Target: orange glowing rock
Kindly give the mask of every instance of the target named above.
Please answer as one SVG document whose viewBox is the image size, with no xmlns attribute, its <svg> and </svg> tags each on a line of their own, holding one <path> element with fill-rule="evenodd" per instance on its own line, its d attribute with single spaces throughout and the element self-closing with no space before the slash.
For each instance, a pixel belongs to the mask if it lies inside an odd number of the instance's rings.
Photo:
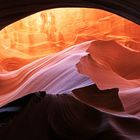
<svg viewBox="0 0 140 140">
<path fill-rule="evenodd" d="M 0 63 L 3 70 L 10 71 L 17 69 L 22 66 L 37 59 L 45 56 L 49 54 L 55 53 L 60 51 L 75 44 L 81 43 L 85 41 L 97 39 L 106 40 L 110 40 L 110 39 L 119 41 L 127 47 L 131 48 L 135 50 L 140 51 L 139 47 L 140 41 L 139 37 L 140 35 L 140 27 L 134 23 L 131 22 L 123 18 L 111 13 L 96 9 L 78 8 L 59 8 L 40 12 L 19 21 L 10 25 L 4 29 L 0 33 Z M 13 70 L 11 64 L 11 63 L 15 63 L 14 62 L 13 58 L 15 58 L 22 63 L 17 66 L 13 66 Z M 6 66 L 3 65 L 6 61 Z M 11 66 L 7 66 L 7 64 L 11 65 Z M 8 59 L 8 64 L 7 62 Z"/>
<path fill-rule="evenodd" d="M 76 8 L 60 8 L 40 12 L 36 14 L 21 20 L 4 28 L 0 33 L 0 107 L 14 100 L 36 91 L 44 90 L 48 93 L 61 93 L 77 87 L 81 84 L 84 86 L 95 83 L 101 89 L 119 88 L 119 96 L 127 113 L 135 114 L 140 117 L 140 95 L 139 97 L 140 89 L 140 37 L 140 26 L 132 22 L 111 13 L 96 9 Z M 81 74 L 77 72 L 76 65 L 78 70 Z M 88 51 L 89 55 L 87 55 L 86 50 Z"/>
</svg>

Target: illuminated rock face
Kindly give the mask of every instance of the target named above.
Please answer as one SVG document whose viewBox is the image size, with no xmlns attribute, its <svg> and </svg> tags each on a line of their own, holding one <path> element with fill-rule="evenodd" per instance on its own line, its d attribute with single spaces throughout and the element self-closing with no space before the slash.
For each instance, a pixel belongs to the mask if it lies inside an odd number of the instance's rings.
<svg viewBox="0 0 140 140">
<path fill-rule="evenodd" d="M 88 76 L 96 83 L 99 88 L 103 90 L 108 89 L 115 88 L 119 88 L 119 96 L 122 102 L 125 109 L 128 113 L 134 114 L 140 116 L 140 107 L 139 109 L 140 102 L 140 98 L 139 94 L 140 90 L 140 61 L 140 51 L 135 51 L 129 48 L 127 48 L 123 45 L 113 40 L 107 41 L 103 41 L 97 40 L 99 41 L 93 41 L 88 49 L 89 55 L 83 57 L 77 65 L 79 72 Z"/>
<path fill-rule="evenodd" d="M 138 96 L 140 84 L 140 46 L 140 27 L 137 25 L 129 21 L 111 13 L 95 9 L 77 8 L 72 8 L 70 9 L 67 8 L 63 9 L 54 9 L 41 12 L 10 25 L 1 31 L 0 36 L 0 89 L 1 87 L 0 96 L 0 105 L 3 105 L 9 102 L 32 92 L 43 90 L 49 91 L 58 81 L 61 87 L 57 87 L 50 93 L 55 93 L 69 91 L 80 86 L 85 86 L 91 84 L 90 78 L 100 89 L 119 88 L 119 94 L 125 108 L 129 112 L 133 113 L 132 109 L 136 102 L 139 105 L 140 96 Z M 54 82 L 51 86 L 46 88 L 46 85 L 52 81 Z M 68 85 L 66 89 L 62 89 L 64 82 Z M 84 74 L 83 76 L 77 72 L 77 68 L 80 73 Z M 75 84 L 71 84 L 70 80 L 75 82 Z M 90 55 L 85 56 L 87 51 Z M 132 102 L 129 102 L 130 98 L 133 99 Z M 138 107 L 136 113 L 139 114 Z M 39 83 L 44 80 L 43 84 Z M 129 96 L 133 94 L 133 97 Z"/>
<path fill-rule="evenodd" d="M 116 40 L 122 42 L 125 46 L 133 49 L 139 51 L 139 43 L 140 27 L 137 25 L 129 21 L 114 14 L 99 10 L 95 9 L 77 8 L 63 8 L 65 9 L 59 8 L 61 9 L 54 9 L 41 12 L 21 20 L 7 27 L 1 31 L 0 36 L 0 71 L 10 71 L 15 70 L 37 59 L 50 54 L 58 52 L 62 50 L 75 44 L 82 43 L 82 42 L 96 39 L 97 40 L 101 39 L 102 40 L 110 40 L 108 39 Z"/>
<path fill-rule="evenodd" d="M 83 75 L 77 72 L 76 65 L 79 62 L 80 58 L 88 54 L 85 51 L 87 50 L 91 43 L 91 41 L 87 41 L 89 42 L 84 42 L 83 44 L 79 44 L 64 50 L 60 52 L 53 55 L 49 55 L 43 58 L 41 58 L 15 71 L 0 74 L 0 106 L 31 93 L 39 91 L 45 91 L 49 94 L 55 94 L 70 93 L 73 89 L 82 87 L 93 84 L 93 83 L 88 77 Z"/>
</svg>

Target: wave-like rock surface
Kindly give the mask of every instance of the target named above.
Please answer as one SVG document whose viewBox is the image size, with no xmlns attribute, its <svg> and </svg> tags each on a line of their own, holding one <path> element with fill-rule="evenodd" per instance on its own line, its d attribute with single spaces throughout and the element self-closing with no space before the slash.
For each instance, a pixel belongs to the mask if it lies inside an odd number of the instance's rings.
<svg viewBox="0 0 140 140">
<path fill-rule="evenodd" d="M 93 83 L 88 77 L 81 74 L 77 71 L 76 65 L 80 60 L 80 58 L 88 54 L 85 52 L 92 42 L 90 41 L 84 43 L 73 46 L 53 55 L 49 55 L 43 58 L 37 60 L 22 67 L 17 70 L 9 72 L 1 73 L 0 76 L 0 106 L 1 106 L 16 99 L 31 93 L 39 91 L 45 91 L 50 94 L 60 94 L 69 92 L 74 89 L 77 88 L 92 84 Z"/>
<path fill-rule="evenodd" d="M 100 40 L 96 41 L 93 41 L 87 51 L 89 55 L 83 57 L 77 65 L 78 69 L 80 73 L 88 75 L 97 85 L 101 90 L 105 89 L 118 88 L 119 90 L 119 96 L 124 106 L 125 110 L 129 113 L 134 114 L 140 116 L 140 93 L 139 95 L 140 89 L 140 59 L 140 52 L 131 49 L 126 47 L 126 46 L 117 42 L 118 41 L 111 40 L 107 41 Z"/>
</svg>

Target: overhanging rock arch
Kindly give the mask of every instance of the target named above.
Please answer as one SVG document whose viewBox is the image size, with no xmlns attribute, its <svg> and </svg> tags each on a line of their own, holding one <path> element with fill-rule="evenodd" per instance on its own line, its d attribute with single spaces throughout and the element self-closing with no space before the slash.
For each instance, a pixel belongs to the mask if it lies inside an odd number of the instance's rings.
<svg viewBox="0 0 140 140">
<path fill-rule="evenodd" d="M 130 20 L 138 24 L 140 24 L 140 4 L 139 0 L 124 0 L 126 1 L 118 0 L 117 1 L 111 0 L 58 0 L 60 1 L 54 0 L 24 0 L 20 1 L 16 0 L 15 1 L 9 0 L 0 0 L 0 29 L 1 29 L 10 24 L 20 19 L 45 9 L 57 8 L 62 7 L 81 7 L 92 8 L 96 8 L 104 10 L 117 14 Z"/>
</svg>

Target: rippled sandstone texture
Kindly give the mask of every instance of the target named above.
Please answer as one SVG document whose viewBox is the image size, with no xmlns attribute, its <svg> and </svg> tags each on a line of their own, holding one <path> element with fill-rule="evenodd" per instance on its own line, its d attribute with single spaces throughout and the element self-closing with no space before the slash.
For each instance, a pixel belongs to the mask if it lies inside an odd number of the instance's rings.
<svg viewBox="0 0 140 140">
<path fill-rule="evenodd" d="M 66 78 L 68 82 L 69 78 L 73 80 L 77 77 L 70 73 L 76 74 L 76 69 L 75 65 L 77 64 L 78 71 L 83 74 L 89 76 L 97 85 L 100 89 L 119 88 L 119 95 L 126 111 L 129 113 L 139 116 L 139 105 L 140 98 L 139 94 L 140 88 L 140 74 L 139 70 L 140 64 L 140 50 L 139 45 L 140 41 L 139 37 L 140 33 L 140 27 L 133 23 L 114 14 L 99 10 L 91 9 L 54 9 L 52 10 L 44 11 L 33 16 L 21 20 L 14 24 L 10 25 L 1 31 L 0 36 L 0 83 L 1 89 L 0 94 L 1 104 L 8 102 L 37 90 L 41 90 L 45 89 L 45 86 L 41 86 L 40 80 L 44 81 L 44 77 L 47 83 L 50 80 L 47 76 L 51 74 L 52 79 L 63 83 Z M 78 86 L 76 85 L 69 85 L 67 81 L 67 89 L 63 90 L 63 92 Z M 85 57 L 85 50 L 90 54 Z M 49 74 L 45 77 L 41 73 Z M 79 78 L 75 82 L 80 84 Z M 56 92 L 60 87 L 57 87 L 54 91 Z M 80 77 L 86 81 L 86 77 Z M 65 75 L 60 76 L 64 71 Z M 74 46 L 75 44 L 79 44 L 78 46 Z M 54 75 L 54 71 L 58 73 Z M 85 86 L 88 84 L 83 82 Z M 48 88 L 51 89 L 52 85 Z M 65 49 L 70 47 L 70 49 Z M 48 68 L 50 73 L 48 73 Z M 60 79 L 58 80 L 58 75 Z"/>
<path fill-rule="evenodd" d="M 58 52 L 62 50 L 75 44 L 81 43 L 85 41 L 92 40 L 112 40 L 121 42 L 125 47 L 130 48 L 136 51 L 139 51 L 139 43 L 140 27 L 134 23 L 131 22 L 114 14 L 100 10 L 96 9 L 76 8 L 61 8 L 57 9 L 54 9 L 40 12 L 36 14 L 21 20 L 15 23 L 10 25 L 1 31 L 0 36 L 0 72 L 6 71 L 10 71 L 18 69 L 23 66 L 35 60 L 44 56 Z"/>
</svg>

